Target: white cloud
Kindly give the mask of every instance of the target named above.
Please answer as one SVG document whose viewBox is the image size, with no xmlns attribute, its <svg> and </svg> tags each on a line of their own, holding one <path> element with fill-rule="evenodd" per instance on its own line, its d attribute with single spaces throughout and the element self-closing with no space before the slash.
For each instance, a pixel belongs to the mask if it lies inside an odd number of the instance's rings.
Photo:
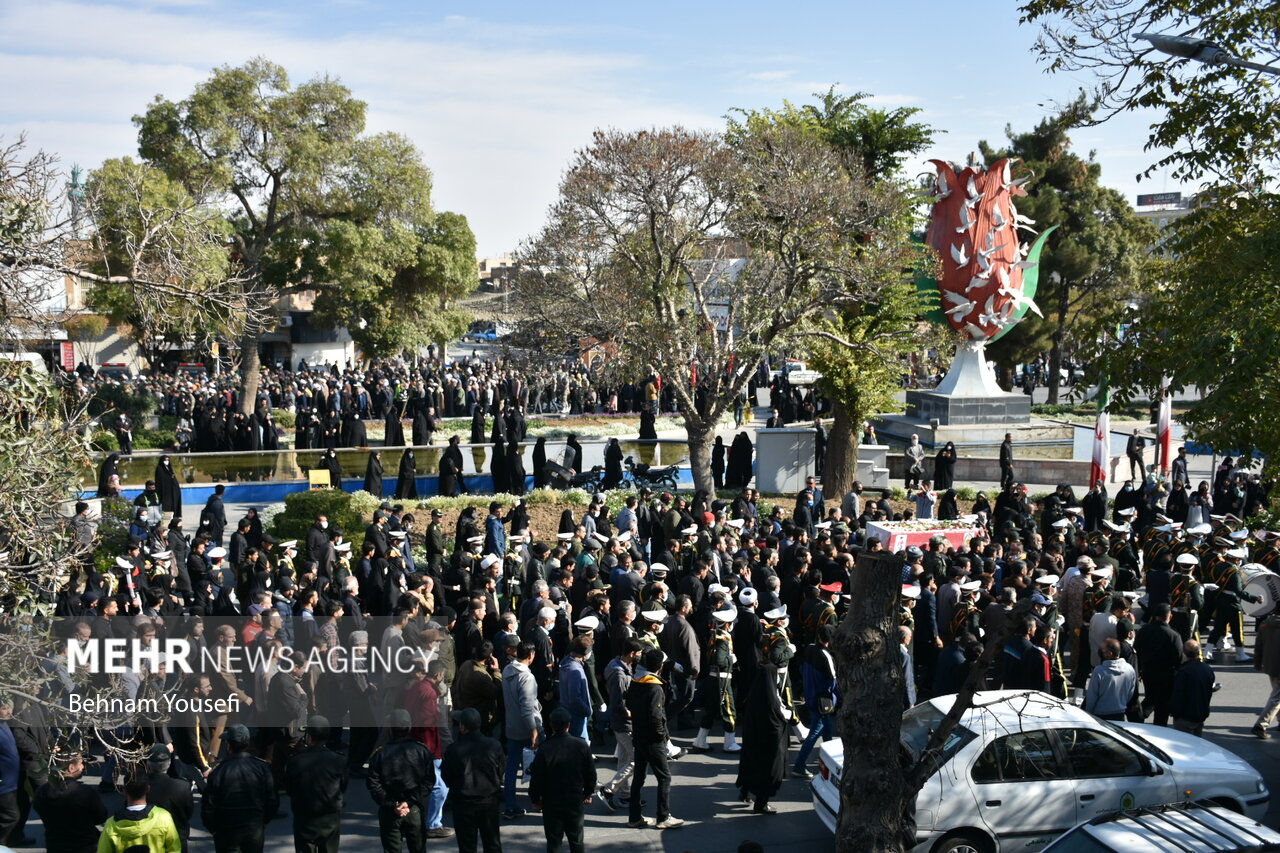
<svg viewBox="0 0 1280 853">
<path fill-rule="evenodd" d="M 338 77 L 369 105 L 368 130 L 402 132 L 416 143 L 435 176 L 437 206 L 468 215 L 484 254 L 506 251 L 539 226 L 573 150 L 589 142 L 591 131 L 600 126 L 635 127 L 681 123 L 696 127 L 719 126 L 719 117 L 655 101 L 625 80 L 643 75 L 646 59 L 621 52 L 583 52 L 542 48 L 512 29 L 451 15 L 439 26 L 308 39 L 279 20 L 248 19 L 183 10 L 179 15 L 157 7 L 96 6 L 65 2 L 12 5 L 0 11 L 0 77 L 22 84 L 11 87 L 0 110 L 0 132 L 9 137 L 28 130 L 32 145 L 59 152 L 64 161 L 92 166 L 109 157 L 135 153 L 137 139 L 130 121 L 156 94 L 181 99 L 215 67 L 262 55 L 286 67 L 296 82 L 324 72 Z"/>
</svg>

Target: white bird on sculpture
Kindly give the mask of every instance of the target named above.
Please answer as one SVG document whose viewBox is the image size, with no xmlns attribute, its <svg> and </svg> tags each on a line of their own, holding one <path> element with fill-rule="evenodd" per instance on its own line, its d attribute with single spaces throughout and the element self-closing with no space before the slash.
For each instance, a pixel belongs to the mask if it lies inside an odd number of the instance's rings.
<svg viewBox="0 0 1280 853">
<path fill-rule="evenodd" d="M 966 189 L 967 191 L 968 198 L 976 202 L 978 200 L 982 198 L 984 194 L 978 192 L 976 185 L 975 177 L 971 175 L 968 180 Z"/>
<path fill-rule="evenodd" d="M 951 247 L 951 257 L 956 264 L 961 267 L 966 266 L 969 262 L 969 258 L 962 246 L 958 246 L 954 244 Z"/>
<path fill-rule="evenodd" d="M 993 209 L 993 225 L 997 228 L 1003 228 L 1007 223 L 1007 221 L 1002 214 L 998 206 Z"/>
<path fill-rule="evenodd" d="M 974 220 L 970 214 L 968 206 L 962 206 L 960 210 L 960 218 L 961 224 L 955 228 L 957 233 L 963 233 L 974 226 Z"/>
<path fill-rule="evenodd" d="M 972 323 L 966 323 L 965 326 L 966 331 L 970 334 L 971 338 L 975 340 L 981 339 L 986 337 L 986 332 L 978 326 Z"/>
<path fill-rule="evenodd" d="M 953 303 L 953 308 L 946 309 L 945 313 L 949 315 L 954 315 L 954 319 L 958 319 L 973 310 L 978 304 L 974 301 L 969 301 L 964 295 L 948 291 L 943 294 L 944 298 Z"/>
<path fill-rule="evenodd" d="M 994 325 L 1002 328 L 1008 323 L 1005 319 L 994 307 L 995 294 L 991 294 L 988 298 L 985 304 L 984 310 L 979 318 L 980 322 L 986 325 Z"/>
<path fill-rule="evenodd" d="M 992 266 L 988 255 L 981 252 L 979 252 L 976 257 L 977 262 L 982 275 L 985 277 L 989 276 L 992 270 Z"/>
<path fill-rule="evenodd" d="M 939 200 L 947 198 L 951 194 L 951 190 L 948 185 L 944 175 L 941 173 L 937 174 L 936 184 L 938 192 L 938 196 Z"/>
<path fill-rule="evenodd" d="M 975 289 L 985 287 L 990 281 L 984 276 L 977 275 L 972 277 L 965 290 L 966 294 Z"/>
<path fill-rule="evenodd" d="M 1034 301 L 1021 292 L 1009 294 L 1013 304 L 1020 308 L 1024 307 L 1036 314 L 1039 317 L 1043 318 L 1043 314 Z"/>
</svg>

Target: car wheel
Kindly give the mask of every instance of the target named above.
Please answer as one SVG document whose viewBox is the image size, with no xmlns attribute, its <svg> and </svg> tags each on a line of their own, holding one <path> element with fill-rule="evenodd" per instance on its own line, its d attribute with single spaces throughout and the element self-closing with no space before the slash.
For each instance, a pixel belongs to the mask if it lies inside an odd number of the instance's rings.
<svg viewBox="0 0 1280 853">
<path fill-rule="evenodd" d="M 946 837 L 933 849 L 933 853 L 991 853 L 991 845 L 987 838 L 975 832 L 961 832 Z"/>
</svg>

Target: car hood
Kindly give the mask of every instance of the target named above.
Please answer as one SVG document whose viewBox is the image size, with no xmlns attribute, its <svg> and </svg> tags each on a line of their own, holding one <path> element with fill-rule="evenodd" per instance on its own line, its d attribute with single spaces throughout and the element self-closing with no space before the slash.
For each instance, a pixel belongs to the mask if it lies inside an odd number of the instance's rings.
<svg viewBox="0 0 1280 853">
<path fill-rule="evenodd" d="M 1216 771 L 1249 774 L 1250 778 L 1260 774 L 1243 759 L 1228 750 L 1199 737 L 1170 728 L 1149 725 L 1121 723 L 1122 728 L 1133 732 L 1165 752 L 1172 758 L 1174 771 L 1179 778 L 1188 782 L 1195 781 L 1188 775 Z"/>
</svg>

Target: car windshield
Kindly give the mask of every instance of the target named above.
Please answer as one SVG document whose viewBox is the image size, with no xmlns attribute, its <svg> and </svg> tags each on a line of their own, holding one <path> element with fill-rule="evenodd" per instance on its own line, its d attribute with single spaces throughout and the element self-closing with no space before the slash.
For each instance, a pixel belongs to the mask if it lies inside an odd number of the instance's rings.
<svg viewBox="0 0 1280 853">
<path fill-rule="evenodd" d="M 1155 745 L 1134 731 L 1116 724 L 1110 721 L 1099 719 L 1098 722 L 1109 730 L 1134 743 L 1169 766 L 1174 763 L 1172 757 Z"/>
<path fill-rule="evenodd" d="M 909 709 L 902 717 L 900 740 L 910 751 L 913 757 L 918 759 L 928 744 L 931 735 L 939 727 L 945 715 L 929 701 Z M 950 732 L 945 742 L 938 763 L 940 767 L 962 746 L 974 738 L 974 734 L 966 728 L 958 724 L 954 730 Z"/>
</svg>

